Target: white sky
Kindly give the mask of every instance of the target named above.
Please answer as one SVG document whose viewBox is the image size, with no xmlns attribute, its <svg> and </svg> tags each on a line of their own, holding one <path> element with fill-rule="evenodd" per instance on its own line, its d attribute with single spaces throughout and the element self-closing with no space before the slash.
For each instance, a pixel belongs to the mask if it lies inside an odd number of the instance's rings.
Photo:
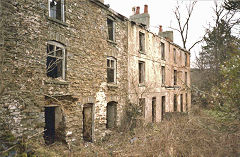
<svg viewBox="0 0 240 157">
<path fill-rule="evenodd" d="M 136 6 L 140 6 L 140 13 L 144 12 L 144 5 L 147 3 L 150 16 L 150 27 L 151 31 L 157 33 L 159 24 L 163 26 L 163 31 L 167 30 L 171 30 L 169 27 L 177 28 L 177 24 L 174 15 L 173 11 L 177 4 L 177 0 L 105 0 L 105 4 L 110 4 L 110 8 L 125 16 L 129 18 L 132 14 L 132 7 Z M 189 29 L 189 35 L 187 43 L 187 49 L 194 43 L 199 40 L 204 36 L 205 28 L 209 28 L 209 23 L 213 21 L 214 14 L 213 10 L 214 4 L 214 0 L 198 0 L 190 20 Z M 195 57 L 201 49 L 201 45 L 199 43 L 195 48 L 191 50 L 191 62 L 195 61 Z M 182 45 L 180 34 L 176 31 L 174 31 L 174 42 L 182 47 Z M 191 2 L 190 0 L 178 1 L 185 13 L 185 6 Z M 217 0 L 220 1 L 222 0 Z M 184 16 L 183 19 L 184 21 Z"/>
</svg>

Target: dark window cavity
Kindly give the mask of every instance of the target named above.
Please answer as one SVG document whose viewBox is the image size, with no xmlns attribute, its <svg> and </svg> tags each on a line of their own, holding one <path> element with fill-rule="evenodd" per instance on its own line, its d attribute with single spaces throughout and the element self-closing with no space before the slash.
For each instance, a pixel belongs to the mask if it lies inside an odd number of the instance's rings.
<svg viewBox="0 0 240 157">
<path fill-rule="evenodd" d="M 178 95 L 174 94 L 174 112 L 178 111 L 177 110 L 177 96 Z"/>
<path fill-rule="evenodd" d="M 173 51 L 174 61 L 175 64 L 177 62 L 176 55 L 176 49 L 174 47 Z"/>
<path fill-rule="evenodd" d="M 165 60 L 165 45 L 162 41 L 161 43 L 161 59 L 164 60 Z"/>
<path fill-rule="evenodd" d="M 139 84 L 140 84 L 144 83 L 145 79 L 145 62 L 140 61 L 139 64 Z"/>
<path fill-rule="evenodd" d="M 140 52 L 144 52 L 145 50 L 145 34 L 141 32 L 139 32 L 139 50 Z"/>
<path fill-rule="evenodd" d="M 65 79 L 65 50 L 64 46 L 56 42 L 50 41 L 52 42 L 48 42 L 47 47 L 47 76 L 49 77 L 56 78 L 60 78 Z"/>
<path fill-rule="evenodd" d="M 112 57 L 108 57 L 107 60 L 107 82 L 110 83 L 116 83 L 116 59 L 115 59 Z"/>
<path fill-rule="evenodd" d="M 64 21 L 64 0 L 49 0 L 49 16 L 52 18 L 62 21 Z"/>
<path fill-rule="evenodd" d="M 108 34 L 108 39 L 112 41 L 115 41 L 114 37 L 115 39 L 115 34 L 114 31 L 115 33 L 114 29 L 115 25 L 114 26 L 114 21 L 113 20 L 108 18 L 107 20 Z"/>
<path fill-rule="evenodd" d="M 162 85 L 165 85 L 165 67 L 163 66 L 161 67 L 162 81 Z"/>
<path fill-rule="evenodd" d="M 177 70 L 174 70 L 174 85 L 177 85 Z"/>
</svg>

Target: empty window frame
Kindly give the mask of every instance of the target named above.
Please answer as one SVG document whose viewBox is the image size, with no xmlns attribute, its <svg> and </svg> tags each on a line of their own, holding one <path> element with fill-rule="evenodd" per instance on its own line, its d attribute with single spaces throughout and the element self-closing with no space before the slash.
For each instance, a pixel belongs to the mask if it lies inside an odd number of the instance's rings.
<svg viewBox="0 0 240 157">
<path fill-rule="evenodd" d="M 139 66 L 138 64 L 139 72 L 139 84 L 143 84 L 145 81 L 145 62 L 139 61 Z"/>
<path fill-rule="evenodd" d="M 116 59 L 112 57 L 108 57 L 107 60 L 107 82 L 110 83 L 116 83 Z"/>
<path fill-rule="evenodd" d="M 162 81 L 162 85 L 165 85 L 165 66 L 163 66 L 161 67 Z"/>
<path fill-rule="evenodd" d="M 177 70 L 174 70 L 174 85 L 177 85 Z"/>
<path fill-rule="evenodd" d="M 139 51 L 141 52 L 145 52 L 145 34 L 141 32 L 139 32 Z"/>
<path fill-rule="evenodd" d="M 47 76 L 49 77 L 56 78 L 60 78 L 65 79 L 66 63 L 65 65 L 66 61 L 65 56 L 66 56 L 65 51 L 65 47 L 61 44 L 57 42 L 51 41 L 49 41 L 47 45 L 47 67 L 46 65 L 47 71 Z"/>
<path fill-rule="evenodd" d="M 165 60 L 165 45 L 162 41 L 161 43 L 161 59 L 164 60 Z"/>
<path fill-rule="evenodd" d="M 64 13 L 65 15 L 64 10 L 64 0 L 48 0 L 49 16 L 50 17 L 64 22 L 65 20 Z"/>
<path fill-rule="evenodd" d="M 177 96 L 178 95 L 174 94 L 174 101 L 173 99 L 174 107 L 174 112 L 178 111 L 177 110 Z"/>
<path fill-rule="evenodd" d="M 144 118 L 145 116 L 145 98 L 139 98 L 139 107 L 141 108 L 141 112 Z"/>
<path fill-rule="evenodd" d="M 108 32 L 108 40 L 115 41 L 115 23 L 113 19 L 109 18 L 107 18 L 107 22 Z"/>
<path fill-rule="evenodd" d="M 177 56 L 176 52 L 177 54 L 175 47 L 173 50 L 174 63 L 177 63 L 176 54 Z"/>
</svg>

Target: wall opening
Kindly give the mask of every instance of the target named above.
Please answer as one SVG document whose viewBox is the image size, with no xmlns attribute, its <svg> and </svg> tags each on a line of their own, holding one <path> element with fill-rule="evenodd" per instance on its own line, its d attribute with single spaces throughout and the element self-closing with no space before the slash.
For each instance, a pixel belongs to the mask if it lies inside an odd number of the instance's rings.
<svg viewBox="0 0 240 157">
<path fill-rule="evenodd" d="M 113 102 L 109 102 L 107 105 L 107 122 L 106 127 L 109 129 L 116 127 L 117 115 L 117 103 L 112 101 Z"/>
<path fill-rule="evenodd" d="M 85 141 L 92 142 L 93 138 L 93 104 L 85 104 L 83 108 L 83 138 Z"/>
<path fill-rule="evenodd" d="M 178 95 L 174 94 L 174 112 L 178 111 L 177 110 L 177 96 Z"/>
<path fill-rule="evenodd" d="M 139 105 L 141 109 L 141 113 L 144 119 L 145 117 L 145 98 L 139 98 Z"/>
<path fill-rule="evenodd" d="M 165 96 L 162 96 L 162 104 L 161 102 L 162 110 L 162 119 L 163 119 L 165 112 Z"/>
<path fill-rule="evenodd" d="M 181 94 L 180 97 L 180 112 L 183 112 L 183 94 Z"/>
<path fill-rule="evenodd" d="M 55 107 L 45 107 L 45 126 L 44 131 L 45 129 L 44 135 L 45 143 L 47 144 L 51 144 L 55 142 Z"/>
<path fill-rule="evenodd" d="M 156 122 L 156 97 L 153 97 L 152 100 L 152 121 L 153 123 Z"/>
<path fill-rule="evenodd" d="M 45 107 L 45 122 L 44 135 L 45 143 L 47 144 L 51 144 L 55 142 L 56 141 L 63 141 L 65 140 L 65 136 L 64 130 L 65 132 L 65 126 L 63 122 L 63 116 L 61 110 L 61 108 L 57 106 L 52 107 L 52 106 L 48 107 Z"/>
</svg>

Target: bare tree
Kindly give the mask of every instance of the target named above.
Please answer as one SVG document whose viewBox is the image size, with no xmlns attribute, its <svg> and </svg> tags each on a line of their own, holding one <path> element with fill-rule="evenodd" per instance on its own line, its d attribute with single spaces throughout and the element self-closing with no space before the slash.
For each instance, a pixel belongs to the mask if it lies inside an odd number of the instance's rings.
<svg viewBox="0 0 240 157">
<path fill-rule="evenodd" d="M 178 24 L 178 28 L 174 28 L 170 27 L 170 28 L 179 32 L 181 36 L 182 42 L 184 48 L 187 49 L 187 46 L 186 46 L 188 38 L 189 30 L 189 22 L 193 12 L 195 6 L 197 2 L 198 1 L 194 1 L 192 2 L 188 5 L 186 5 L 187 16 L 184 22 L 182 15 L 182 14 L 180 10 L 181 5 L 180 7 L 179 3 L 177 3 L 177 5 L 174 11 L 173 11 Z M 202 40 L 202 39 L 200 40 L 195 42 L 188 50 L 189 51 L 197 44 L 201 42 Z"/>
</svg>

